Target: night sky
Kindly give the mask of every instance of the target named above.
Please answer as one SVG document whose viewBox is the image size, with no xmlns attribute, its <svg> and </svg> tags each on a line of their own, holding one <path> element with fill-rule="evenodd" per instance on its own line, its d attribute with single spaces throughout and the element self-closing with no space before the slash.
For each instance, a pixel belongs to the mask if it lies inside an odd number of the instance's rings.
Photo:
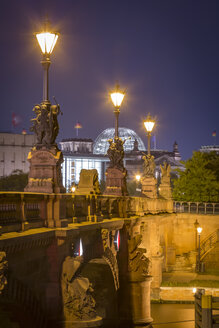
<svg viewBox="0 0 219 328">
<path fill-rule="evenodd" d="M 64 115 L 59 117 L 60 131 L 58 139 L 76 137 L 75 125 L 78 120 L 84 126 L 79 132 L 79 137 L 95 139 L 102 130 L 114 125 L 113 107 L 109 100 L 109 92 L 118 80 L 122 89 L 126 89 L 126 96 L 122 106 L 119 120 L 120 126 L 131 128 L 137 132 L 146 144 L 146 136 L 142 122 L 149 112 L 158 119 L 155 131 L 157 142 L 157 148 L 171 150 L 175 139 L 184 160 L 189 158 L 194 150 L 199 149 L 201 145 L 219 144 L 219 1 L 185 0 L 116 0 L 55 0 L 49 1 L 1 0 L 0 21 L 0 36 L 1 42 L 0 63 L 1 85 L 0 94 L 1 98 L 1 112 L 0 131 L 12 131 L 12 111 L 20 116 L 23 122 L 13 130 L 20 133 L 22 128 L 29 129 L 33 106 L 42 101 L 42 81 L 41 52 L 34 35 L 47 13 L 55 30 L 60 31 L 60 37 L 51 57 L 50 78 L 50 101 L 54 95 L 61 106 Z M 217 137 L 212 137 L 213 130 L 217 130 Z"/>
</svg>

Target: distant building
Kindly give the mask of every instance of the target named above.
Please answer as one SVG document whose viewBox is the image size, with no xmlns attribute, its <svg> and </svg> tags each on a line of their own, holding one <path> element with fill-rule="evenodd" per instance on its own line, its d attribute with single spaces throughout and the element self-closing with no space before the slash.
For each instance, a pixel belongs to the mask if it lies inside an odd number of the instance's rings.
<svg viewBox="0 0 219 328">
<path fill-rule="evenodd" d="M 64 161 L 62 165 L 63 185 L 69 190 L 72 184 L 79 182 L 80 174 L 81 169 L 97 169 L 100 181 L 105 179 L 105 172 L 109 164 L 109 159 L 107 155 L 109 144 L 108 140 L 114 138 L 114 128 L 105 129 L 96 139 L 94 143 L 92 139 L 82 139 L 78 138 L 64 139 L 60 142 L 60 147 L 63 153 Z M 36 135 L 24 134 L 0 133 L 0 177 L 9 175 L 15 170 L 20 170 L 26 173 L 29 171 L 29 163 L 27 157 L 29 152 L 36 142 Z M 125 141 L 124 146 L 124 164 L 128 172 L 128 180 L 133 180 L 137 174 L 142 174 L 143 166 L 142 154 L 147 152 L 142 140 L 135 131 L 127 128 L 119 128 L 119 136 Z M 160 174 L 160 164 L 163 164 L 165 161 L 171 165 L 172 170 L 179 168 L 183 170 L 184 166 L 180 162 L 181 158 L 176 141 L 173 146 L 173 151 L 152 149 L 151 154 L 155 157 L 156 169 L 156 177 L 159 178 Z"/>
<path fill-rule="evenodd" d="M 213 151 L 217 153 L 218 155 L 219 153 L 219 145 L 211 145 L 207 146 L 201 146 L 200 150 L 198 151 L 203 152 L 208 152 L 208 153 Z"/>
<path fill-rule="evenodd" d="M 114 138 L 114 128 L 108 128 L 101 133 L 94 142 L 90 139 L 79 139 L 75 138 L 71 139 L 65 139 L 60 142 L 60 146 L 63 153 L 64 161 L 62 165 L 63 185 L 69 190 L 72 184 L 79 182 L 80 174 L 81 169 L 97 169 L 99 177 L 99 180 L 105 180 L 105 171 L 109 164 L 109 159 L 107 155 L 109 144 L 108 140 Z M 142 174 L 143 166 L 142 154 L 147 151 L 142 140 L 135 131 L 127 128 L 119 128 L 119 137 L 125 140 L 124 149 L 125 154 L 124 159 L 124 164 L 128 172 L 128 180 L 132 180 L 135 179 L 136 174 Z M 151 150 L 151 154 L 155 157 L 156 169 L 156 177 L 158 178 L 160 174 L 160 164 L 166 162 L 171 165 L 172 170 L 177 168 L 184 169 L 184 165 L 180 163 L 181 157 L 179 152 L 177 143 L 175 141 L 172 152 L 163 150 Z"/>
<path fill-rule="evenodd" d="M 85 139 L 74 138 L 70 139 L 64 139 L 60 142 L 61 150 L 67 153 L 67 152 L 74 153 L 92 153 L 93 151 L 93 140 L 91 139 Z"/>
<path fill-rule="evenodd" d="M 7 176 L 11 174 L 15 170 L 20 170 L 26 173 L 29 171 L 29 163 L 27 159 L 28 154 L 35 142 L 35 136 L 28 134 L 19 134 L 9 133 L 3 132 L 5 133 L 0 133 L 0 177 Z"/>
</svg>

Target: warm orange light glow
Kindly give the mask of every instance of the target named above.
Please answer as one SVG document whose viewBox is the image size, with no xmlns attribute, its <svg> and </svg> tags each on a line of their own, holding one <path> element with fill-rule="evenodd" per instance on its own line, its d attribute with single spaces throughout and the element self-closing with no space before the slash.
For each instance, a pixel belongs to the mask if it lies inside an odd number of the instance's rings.
<svg viewBox="0 0 219 328">
<path fill-rule="evenodd" d="M 151 132 L 152 131 L 155 124 L 155 120 L 151 118 L 150 114 L 149 113 L 145 121 L 144 122 L 145 127 L 147 132 Z"/>
<path fill-rule="evenodd" d="M 58 34 L 57 33 L 43 32 L 41 33 L 36 34 L 36 37 L 40 46 L 41 50 L 43 54 L 51 54 L 54 48 L 58 38 Z"/>
<path fill-rule="evenodd" d="M 117 92 L 113 93 L 112 92 L 111 97 L 112 101 L 115 107 L 120 107 L 122 103 L 124 96 L 124 94 Z"/>
<path fill-rule="evenodd" d="M 136 177 L 135 177 L 137 181 L 140 181 L 141 177 L 140 175 L 136 175 Z"/>
<path fill-rule="evenodd" d="M 198 227 L 197 230 L 198 234 L 201 234 L 202 230 L 202 227 Z"/>
<path fill-rule="evenodd" d="M 116 91 L 114 91 L 110 94 L 111 98 L 112 101 L 115 107 L 118 108 L 120 107 L 123 101 L 125 94 L 125 93 L 120 91 L 119 89 L 119 85 L 117 83 L 115 90 Z"/>
<path fill-rule="evenodd" d="M 73 185 L 71 188 L 72 193 L 74 193 L 76 189 L 75 185 L 74 187 Z"/>
</svg>

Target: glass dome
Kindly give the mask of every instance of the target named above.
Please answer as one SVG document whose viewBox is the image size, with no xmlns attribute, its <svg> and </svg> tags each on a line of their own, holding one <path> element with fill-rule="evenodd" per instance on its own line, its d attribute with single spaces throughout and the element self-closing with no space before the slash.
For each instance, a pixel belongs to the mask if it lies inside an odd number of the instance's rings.
<svg viewBox="0 0 219 328">
<path fill-rule="evenodd" d="M 141 138 L 137 135 L 135 131 L 132 130 L 127 128 L 122 127 L 120 128 L 119 129 L 119 136 L 122 140 L 126 140 L 124 144 L 124 150 L 125 152 L 129 152 L 133 150 L 135 140 L 137 140 L 138 144 L 138 149 L 141 151 L 145 151 L 146 149 L 144 144 Z M 99 135 L 96 139 L 94 143 L 93 152 L 95 154 L 99 154 L 104 155 L 106 154 L 109 147 L 109 144 L 108 139 L 113 139 L 115 135 L 115 129 L 113 128 L 110 128 L 106 129 L 101 133 Z"/>
</svg>

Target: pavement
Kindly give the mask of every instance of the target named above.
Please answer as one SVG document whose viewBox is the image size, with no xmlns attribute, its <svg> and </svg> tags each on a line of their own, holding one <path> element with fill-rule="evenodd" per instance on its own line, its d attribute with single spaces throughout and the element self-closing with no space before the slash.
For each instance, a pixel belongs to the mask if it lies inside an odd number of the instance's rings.
<svg viewBox="0 0 219 328">
<path fill-rule="evenodd" d="M 219 275 L 201 274 L 199 274 L 195 272 L 188 272 L 180 271 L 178 272 L 167 272 L 163 273 L 162 277 L 163 277 L 162 281 L 172 281 L 183 282 L 187 283 L 193 280 L 218 280 L 219 282 Z"/>
</svg>

